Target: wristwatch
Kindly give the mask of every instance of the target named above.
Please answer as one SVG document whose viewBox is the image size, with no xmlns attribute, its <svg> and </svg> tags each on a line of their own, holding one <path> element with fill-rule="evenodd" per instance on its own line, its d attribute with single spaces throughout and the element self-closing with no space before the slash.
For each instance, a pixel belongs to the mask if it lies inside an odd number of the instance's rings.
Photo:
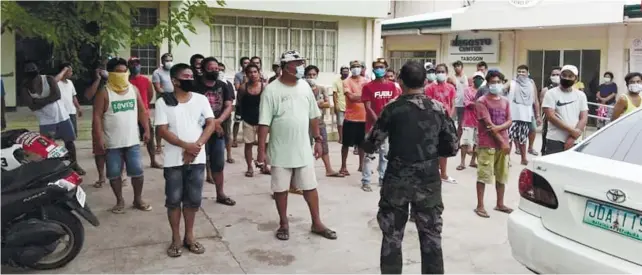
<svg viewBox="0 0 642 275">
<path fill-rule="evenodd" d="M 320 136 L 316 136 L 315 138 L 314 136 L 314 141 L 318 143 L 319 143 L 323 142 L 323 138 Z"/>
</svg>

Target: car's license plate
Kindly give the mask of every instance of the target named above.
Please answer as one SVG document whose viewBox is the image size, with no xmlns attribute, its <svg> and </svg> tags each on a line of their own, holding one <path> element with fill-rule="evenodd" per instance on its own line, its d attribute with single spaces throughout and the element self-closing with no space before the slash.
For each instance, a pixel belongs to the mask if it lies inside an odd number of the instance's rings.
<svg viewBox="0 0 642 275">
<path fill-rule="evenodd" d="M 79 186 L 77 187 L 76 198 L 81 207 L 84 207 L 85 205 L 86 198 L 86 194 L 83 189 Z"/>
<path fill-rule="evenodd" d="M 633 211 L 613 207 L 609 205 L 589 200 L 587 200 L 583 221 L 586 224 L 607 230 L 618 233 L 618 234 L 642 241 L 642 214 Z"/>
</svg>

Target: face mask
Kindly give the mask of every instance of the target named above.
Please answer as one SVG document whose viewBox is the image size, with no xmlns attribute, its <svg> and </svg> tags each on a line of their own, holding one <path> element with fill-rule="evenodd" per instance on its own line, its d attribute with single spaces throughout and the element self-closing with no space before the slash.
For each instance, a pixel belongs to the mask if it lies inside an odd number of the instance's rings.
<svg viewBox="0 0 642 275">
<path fill-rule="evenodd" d="M 436 74 L 434 73 L 428 73 L 427 75 L 427 79 L 430 81 L 435 81 L 436 79 Z"/>
<path fill-rule="evenodd" d="M 362 68 L 352 68 L 351 71 L 352 75 L 355 76 L 360 75 L 362 70 L 360 69 Z"/>
<path fill-rule="evenodd" d="M 436 74 L 436 80 L 439 82 L 444 82 L 446 79 L 446 74 L 444 73 L 440 73 Z"/>
<path fill-rule="evenodd" d="M 165 62 L 164 64 L 164 68 L 167 70 L 171 69 L 172 65 L 173 67 L 173 62 L 169 61 L 170 62 Z"/>
<path fill-rule="evenodd" d="M 503 85 L 501 84 L 491 84 L 490 86 L 489 84 L 489 89 L 490 93 L 494 95 L 498 95 L 502 92 L 503 88 Z"/>
<path fill-rule="evenodd" d="M 477 78 L 473 80 L 473 81 L 475 88 L 477 88 L 481 87 L 482 83 L 483 85 L 484 80 L 480 78 Z"/>
<path fill-rule="evenodd" d="M 349 72 L 348 74 L 341 74 L 341 79 L 345 79 L 349 76 Z"/>
<path fill-rule="evenodd" d="M 382 68 L 378 68 L 373 71 L 373 72 L 376 78 L 381 78 L 385 76 L 385 69 Z"/>
<path fill-rule="evenodd" d="M 628 87 L 629 91 L 633 93 L 638 93 L 642 92 L 642 84 L 640 83 L 632 83 L 634 84 L 629 84 Z"/>
<path fill-rule="evenodd" d="M 559 84 L 560 82 L 560 76 L 551 76 L 550 78 L 551 82 L 555 84 Z"/>
<path fill-rule="evenodd" d="M 130 84 L 128 79 L 129 77 L 129 73 L 109 72 L 108 75 L 107 82 L 107 86 L 111 89 L 118 92 L 126 90 L 129 86 Z"/>
<path fill-rule="evenodd" d="M 571 87 L 574 83 L 574 80 L 564 79 L 560 79 L 560 86 L 564 87 L 562 88 L 567 88 Z"/>
<path fill-rule="evenodd" d="M 180 84 L 180 89 L 187 92 L 196 90 L 195 89 L 195 84 L 194 80 L 179 80 Z"/>
<path fill-rule="evenodd" d="M 205 72 L 205 74 L 204 74 L 206 79 L 209 80 L 213 81 L 218 79 L 219 75 L 218 77 L 219 73 L 216 71 L 212 72 Z"/>
<path fill-rule="evenodd" d="M 134 66 L 130 68 L 130 70 L 134 75 L 135 73 L 135 75 L 140 73 L 141 69 L 141 67 L 139 66 Z"/>
<path fill-rule="evenodd" d="M 315 80 L 311 79 L 307 79 L 307 81 L 310 85 L 311 86 L 316 86 L 316 84 Z"/>
<path fill-rule="evenodd" d="M 608 82 L 606 83 L 611 82 L 611 78 L 609 77 L 605 77 L 603 78 L 604 82 Z"/>
<path fill-rule="evenodd" d="M 517 74 L 517 77 L 520 78 L 525 79 L 523 78 L 528 78 L 528 75 L 526 74 Z"/>
<path fill-rule="evenodd" d="M 226 81 L 225 80 L 224 72 L 218 72 L 218 80 L 222 81 Z"/>
<path fill-rule="evenodd" d="M 296 75 L 295 75 L 297 79 L 302 79 L 304 77 L 305 67 L 304 65 L 301 65 L 296 67 Z"/>
<path fill-rule="evenodd" d="M 31 79 L 35 78 L 38 74 L 38 72 L 28 72 L 24 74 L 25 78 L 30 80 Z"/>
</svg>

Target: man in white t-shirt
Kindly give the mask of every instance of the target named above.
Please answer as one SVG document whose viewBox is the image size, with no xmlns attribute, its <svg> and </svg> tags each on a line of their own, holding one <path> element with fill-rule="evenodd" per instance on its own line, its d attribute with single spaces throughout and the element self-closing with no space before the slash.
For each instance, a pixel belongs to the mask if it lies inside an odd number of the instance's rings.
<svg viewBox="0 0 642 275">
<path fill-rule="evenodd" d="M 56 77 L 54 78 L 58 85 L 64 105 L 66 109 L 69 113 L 70 119 L 73 125 L 76 137 L 78 136 L 77 116 L 80 117 L 82 116 L 82 111 L 79 104 L 76 96 L 77 94 L 73 82 L 69 79 L 73 74 L 73 70 L 70 63 L 64 62 L 60 67 L 60 71 Z"/>
<path fill-rule="evenodd" d="M 310 210 L 312 221 L 311 232 L 328 239 L 337 239 L 336 232 L 328 228 L 321 222 L 314 161 L 322 156 L 322 147 L 323 139 L 320 134 L 318 125 L 321 114 L 311 88 L 307 82 L 303 80 L 305 67 L 305 60 L 295 51 L 287 51 L 281 55 L 282 76 L 268 85 L 262 93 L 259 109 L 258 151 L 257 162 L 261 164 L 266 164 L 266 147 L 268 132 L 270 137 L 267 150 L 272 164 L 271 175 L 271 188 L 275 199 L 280 221 L 275 237 L 280 240 L 288 240 L 290 236 L 287 209 L 288 191 L 292 185 L 301 190 Z M 315 139 L 314 152 L 310 145 L 310 134 Z"/>
<path fill-rule="evenodd" d="M 214 114 L 206 97 L 198 93 L 192 92 L 196 90 L 196 85 L 191 68 L 188 64 L 179 63 L 173 66 L 170 70 L 171 81 L 173 85 L 173 93 L 163 94 L 156 103 L 155 118 L 155 124 L 158 128 L 159 136 L 167 142 L 163 150 L 165 187 L 166 200 L 165 205 L 168 210 L 168 217 L 172 233 L 172 243 L 167 251 L 167 255 L 171 257 L 181 256 L 183 247 L 196 254 L 203 254 L 205 249 L 195 238 L 193 231 L 195 215 L 201 204 L 206 158 L 204 145 L 212 134 L 221 125 L 215 125 Z M 181 239 L 180 232 L 181 210 L 185 220 L 185 237 Z"/>
<path fill-rule="evenodd" d="M 561 152 L 571 148 L 577 141 L 580 137 L 586 126 L 588 117 L 588 108 L 586 94 L 573 87 L 578 79 L 578 68 L 572 65 L 566 65 L 561 68 L 560 85 L 547 91 L 544 97 L 542 106 L 549 124 L 546 140 L 545 155 Z"/>
</svg>

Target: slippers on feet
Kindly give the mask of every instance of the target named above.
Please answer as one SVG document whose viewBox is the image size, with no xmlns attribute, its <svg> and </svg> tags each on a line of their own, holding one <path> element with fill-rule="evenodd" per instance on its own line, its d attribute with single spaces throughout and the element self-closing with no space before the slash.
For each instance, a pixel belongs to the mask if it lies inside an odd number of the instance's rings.
<svg viewBox="0 0 642 275">
<path fill-rule="evenodd" d="M 125 212 L 124 205 L 122 205 L 118 204 L 111 208 L 110 211 L 111 212 L 114 214 L 124 214 Z"/>
<path fill-rule="evenodd" d="M 469 167 L 476 168 L 478 167 L 477 164 L 469 164 Z"/>
<path fill-rule="evenodd" d="M 217 203 L 229 206 L 233 206 L 237 203 L 234 200 L 229 197 L 224 197 L 226 198 L 217 198 L 216 201 Z"/>
<path fill-rule="evenodd" d="M 467 168 L 463 165 L 460 165 L 456 167 L 456 170 L 460 171 L 465 169 Z"/>
<path fill-rule="evenodd" d="M 337 239 L 337 235 L 336 232 L 327 228 L 323 229 L 325 230 L 317 231 L 313 229 L 312 228 L 311 233 L 323 237 L 327 239 L 333 240 Z"/>
<path fill-rule="evenodd" d="M 280 240 L 284 241 L 289 240 L 289 228 L 279 228 L 276 232 L 275 237 Z"/>
<path fill-rule="evenodd" d="M 100 180 L 96 181 L 93 185 L 94 188 L 102 188 L 104 183 L 105 183 L 105 180 Z"/>
<path fill-rule="evenodd" d="M 233 164 L 234 162 L 235 164 L 235 160 L 233 159 L 227 159 L 227 163 Z"/>
<path fill-rule="evenodd" d="M 339 173 L 345 177 L 350 176 L 350 173 L 346 170 L 340 170 Z"/>
<path fill-rule="evenodd" d="M 248 171 L 245 173 L 245 177 L 252 177 L 254 176 L 254 172 L 252 171 Z"/>
<path fill-rule="evenodd" d="M 362 184 L 361 189 L 366 192 L 371 192 L 373 191 L 370 186 L 366 184 Z"/>
<path fill-rule="evenodd" d="M 190 244 L 187 243 L 187 241 L 184 241 L 183 246 L 184 247 L 188 249 L 188 251 L 189 251 L 195 254 L 202 254 L 205 252 L 205 248 L 198 242 L 196 242 L 196 241 Z"/>
<path fill-rule="evenodd" d="M 509 214 L 513 212 L 513 209 L 509 208 L 505 206 L 503 207 L 495 207 L 494 210 L 497 211 Z"/>
<path fill-rule="evenodd" d="M 143 202 L 139 203 L 134 202 L 132 207 L 138 210 L 145 211 L 150 211 L 152 210 L 152 206 L 150 204 L 146 203 Z"/>
<path fill-rule="evenodd" d="M 170 257 L 174 258 L 178 257 L 182 255 L 182 250 L 179 245 L 172 244 L 167 250 L 167 255 Z"/>
<path fill-rule="evenodd" d="M 344 177 L 341 173 L 337 172 L 333 172 L 335 173 L 326 174 L 326 177 L 333 177 L 342 178 Z"/>
<path fill-rule="evenodd" d="M 486 211 L 484 210 L 474 209 L 474 212 L 479 216 L 483 218 L 490 218 L 490 217 Z"/>
</svg>

